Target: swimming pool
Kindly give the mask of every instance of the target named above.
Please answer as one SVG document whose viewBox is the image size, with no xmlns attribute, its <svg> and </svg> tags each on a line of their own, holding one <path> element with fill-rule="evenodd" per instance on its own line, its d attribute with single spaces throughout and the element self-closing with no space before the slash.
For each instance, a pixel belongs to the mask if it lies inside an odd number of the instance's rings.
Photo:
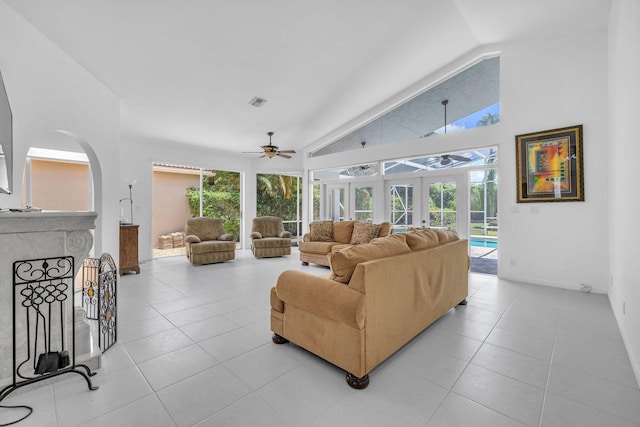
<svg viewBox="0 0 640 427">
<path fill-rule="evenodd" d="M 471 236 L 470 241 L 471 246 L 479 247 L 496 248 L 498 247 L 498 244 L 497 239 L 493 238 L 479 237 L 472 237 Z"/>
</svg>

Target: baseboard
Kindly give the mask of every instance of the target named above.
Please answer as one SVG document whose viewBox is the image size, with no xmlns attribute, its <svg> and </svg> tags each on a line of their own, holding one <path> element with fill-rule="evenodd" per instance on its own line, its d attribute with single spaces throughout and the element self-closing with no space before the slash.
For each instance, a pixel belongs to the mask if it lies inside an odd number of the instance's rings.
<svg viewBox="0 0 640 427">
<path fill-rule="evenodd" d="M 507 280 L 517 282 L 557 288 L 578 291 L 585 292 L 581 285 L 573 283 L 553 282 L 542 280 L 531 279 L 523 280 L 520 278 L 515 278 L 506 276 L 499 273 L 498 276 L 499 279 Z M 609 291 L 605 288 L 591 287 L 589 292 L 598 294 L 602 294 L 607 295 Z"/>
<path fill-rule="evenodd" d="M 608 298 L 619 330 L 628 356 L 630 360 L 631 366 L 635 376 L 636 382 L 640 386 L 640 361 L 630 345 L 628 345 L 629 341 L 626 331 L 622 326 L 622 324 L 615 309 L 614 310 L 613 304 L 611 298 Z"/>
</svg>

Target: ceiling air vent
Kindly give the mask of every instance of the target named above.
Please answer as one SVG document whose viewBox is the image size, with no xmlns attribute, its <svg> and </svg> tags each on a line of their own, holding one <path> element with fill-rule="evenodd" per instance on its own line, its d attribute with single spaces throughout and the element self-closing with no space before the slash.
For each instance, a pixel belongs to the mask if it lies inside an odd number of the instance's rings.
<svg viewBox="0 0 640 427">
<path fill-rule="evenodd" d="M 253 97 L 249 103 L 249 104 L 255 107 L 260 107 L 264 105 L 267 101 L 266 99 L 258 97 Z"/>
</svg>

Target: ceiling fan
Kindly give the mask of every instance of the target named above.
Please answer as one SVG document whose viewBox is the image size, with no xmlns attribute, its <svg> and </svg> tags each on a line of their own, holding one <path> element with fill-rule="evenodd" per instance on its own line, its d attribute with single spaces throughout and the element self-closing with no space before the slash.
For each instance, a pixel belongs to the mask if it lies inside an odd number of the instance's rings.
<svg viewBox="0 0 640 427">
<path fill-rule="evenodd" d="M 440 165 L 444 166 L 449 165 L 452 161 L 467 162 L 471 160 L 471 159 L 466 157 L 452 154 L 444 154 L 440 156 Z"/>
<path fill-rule="evenodd" d="M 275 132 L 268 132 L 267 134 L 269 137 L 269 144 L 261 146 L 259 147 L 264 151 L 258 152 L 244 152 L 242 153 L 263 154 L 259 158 L 265 157 L 272 158 L 277 156 L 289 159 L 293 157 L 287 154 L 296 154 L 295 150 L 279 150 L 279 147 L 272 144 L 271 139 L 274 133 Z"/>
<path fill-rule="evenodd" d="M 444 154 L 440 156 L 440 165 L 445 166 L 450 165 L 452 161 L 467 162 L 472 159 L 466 157 L 452 154 Z M 449 102 L 449 99 L 444 99 L 441 103 L 444 108 L 444 133 L 447 134 L 447 106 Z"/>
</svg>

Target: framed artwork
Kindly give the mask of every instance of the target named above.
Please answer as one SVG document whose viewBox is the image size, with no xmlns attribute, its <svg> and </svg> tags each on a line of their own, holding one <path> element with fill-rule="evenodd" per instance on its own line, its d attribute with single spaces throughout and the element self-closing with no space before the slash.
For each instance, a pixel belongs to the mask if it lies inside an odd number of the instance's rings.
<svg viewBox="0 0 640 427">
<path fill-rule="evenodd" d="M 532 202 L 551 202 L 584 201 L 583 148 L 583 129 L 582 125 L 568 127 L 520 135 L 516 135 L 517 203 Z"/>
</svg>

